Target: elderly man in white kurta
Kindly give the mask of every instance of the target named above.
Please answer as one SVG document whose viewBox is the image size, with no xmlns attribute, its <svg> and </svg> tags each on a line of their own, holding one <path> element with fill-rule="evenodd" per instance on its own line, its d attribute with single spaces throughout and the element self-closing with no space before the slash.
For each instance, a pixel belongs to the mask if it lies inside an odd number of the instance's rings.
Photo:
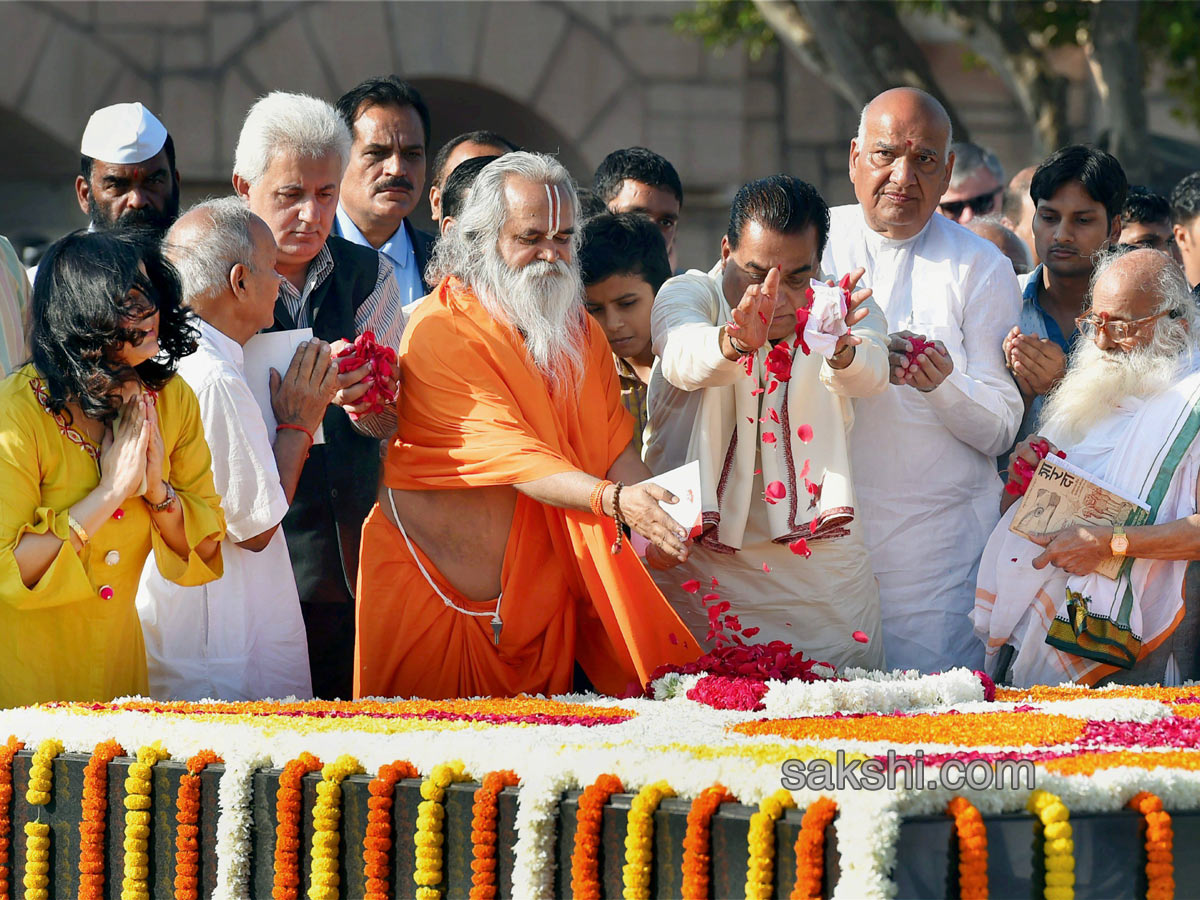
<svg viewBox="0 0 1200 900">
<path fill-rule="evenodd" d="M 146 644 L 150 692 L 155 698 L 245 700 L 312 696 L 306 634 L 281 521 L 287 511 L 315 432 L 336 389 L 336 370 L 327 345 L 317 341 L 302 343 L 286 373 L 272 387 L 272 404 L 279 428 L 271 436 L 244 373 L 243 345 L 259 330 L 271 324 L 279 280 L 275 268 L 276 246 L 269 227 L 234 197 L 201 204 L 182 216 L 167 235 L 167 253 L 179 271 L 185 300 L 199 316 L 199 350 L 182 361 L 178 371 L 196 393 L 205 434 L 213 456 L 213 476 L 228 521 L 224 577 L 201 587 L 182 587 L 166 582 L 152 565 L 144 570 L 136 601 Z"/>
<path fill-rule="evenodd" d="M 850 143 L 850 173 L 858 203 L 833 209 L 830 239 L 822 260 L 825 271 L 842 272 L 864 266 L 863 286 L 871 287 L 891 329 L 892 385 L 884 394 L 858 402 L 852 456 L 861 515 L 879 589 L 888 666 L 934 671 L 965 665 L 979 669 L 984 653 L 970 622 L 978 560 L 999 514 L 995 498 L 1000 487 L 993 458 L 1010 447 L 1023 412 L 1021 397 L 1004 364 L 1001 342 L 1020 314 L 1020 292 L 1010 263 L 993 245 L 935 212 L 952 170 L 949 118 L 937 100 L 915 89 L 897 88 L 880 94 L 864 109 L 858 136 Z M 912 338 L 930 339 L 934 346 L 913 345 Z"/>
<path fill-rule="evenodd" d="M 812 335 L 822 300 L 808 293 L 828 231 L 828 209 L 815 188 L 781 174 L 745 185 L 736 195 L 719 262 L 709 273 L 696 270 L 669 280 L 658 293 L 652 313 L 652 346 L 661 359 L 650 380 L 647 464 L 658 474 L 696 459 L 700 460 L 704 531 L 687 563 L 655 574 L 662 591 L 697 637 L 715 640 L 711 609 L 722 624 L 732 614 L 742 631 L 725 630 L 749 642 L 786 641 L 809 656 L 841 666 L 881 667 L 884 661 L 877 589 L 866 551 L 854 491 L 848 446 L 853 418 L 852 398 L 878 394 L 889 386 L 886 323 L 866 290 L 852 294 L 844 318 L 853 333 Z"/>
</svg>

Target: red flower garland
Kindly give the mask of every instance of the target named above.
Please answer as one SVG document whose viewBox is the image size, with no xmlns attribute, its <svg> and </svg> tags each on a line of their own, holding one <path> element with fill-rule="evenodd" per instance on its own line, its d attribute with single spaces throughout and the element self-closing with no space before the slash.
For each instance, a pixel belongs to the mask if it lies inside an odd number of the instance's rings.
<svg viewBox="0 0 1200 900">
<path fill-rule="evenodd" d="M 988 852 L 986 828 L 979 810 L 963 797 L 954 797 L 947 806 L 947 814 L 954 818 L 958 845 L 959 897 L 963 900 L 986 900 L 989 894 L 988 873 Z"/>
<path fill-rule="evenodd" d="M 594 783 L 586 788 L 578 799 L 577 822 L 571 861 L 572 893 L 576 900 L 600 900 L 601 894 L 598 853 L 600 845 L 603 808 L 613 794 L 624 791 L 621 780 L 612 774 L 603 774 L 598 777 Z"/>
<path fill-rule="evenodd" d="M 1145 870 L 1148 883 L 1147 900 L 1171 900 L 1175 895 L 1173 855 L 1173 828 L 1170 814 L 1163 810 L 1160 798 L 1150 792 L 1142 791 L 1129 801 L 1128 806 L 1142 814 L 1146 822 L 1145 847 L 1147 859 Z"/>
<path fill-rule="evenodd" d="M 80 873 L 79 894 L 80 900 L 104 900 L 105 839 L 108 803 L 108 765 L 115 757 L 124 755 L 125 751 L 114 739 L 97 744 L 85 768 L 82 801 L 82 817 L 79 825 L 80 841 L 79 869 Z"/>
<path fill-rule="evenodd" d="M 402 779 L 420 777 L 417 768 L 406 760 L 382 765 L 377 775 L 369 784 L 368 819 L 363 846 L 364 872 L 366 879 L 365 900 L 388 900 L 390 893 L 391 864 L 389 853 L 393 845 L 392 836 L 392 813 L 394 789 L 396 782 Z"/>
<path fill-rule="evenodd" d="M 820 900 L 822 886 L 826 838 L 826 832 L 837 811 L 837 804 L 828 797 L 820 797 L 809 806 L 804 814 L 795 846 L 796 864 L 796 878 L 794 887 L 790 895 L 791 900 Z"/>
<path fill-rule="evenodd" d="M 470 900 L 493 900 L 497 895 L 497 847 L 498 795 L 505 787 L 516 786 L 520 780 L 512 770 L 501 770 L 486 774 L 473 796 L 472 847 L 472 886 L 469 893 Z"/>
<path fill-rule="evenodd" d="M 198 900 L 199 850 L 199 832 L 198 823 L 201 780 L 200 775 L 207 765 L 224 761 L 213 750 L 203 750 L 186 761 L 187 772 L 181 777 L 176 804 L 177 809 L 176 820 L 178 824 L 176 842 L 174 890 L 175 900 Z"/>
<path fill-rule="evenodd" d="M 272 896 L 274 900 L 298 900 L 301 880 L 299 868 L 301 796 L 302 779 L 306 774 L 322 769 L 322 762 L 310 753 L 304 752 L 296 759 L 286 764 L 280 776 L 276 810 L 277 821 Z"/>
<path fill-rule="evenodd" d="M 684 852 L 682 864 L 682 896 L 687 900 L 707 900 L 710 895 L 711 863 L 711 821 L 721 804 L 735 799 L 731 792 L 722 785 L 716 784 L 704 791 L 693 800 L 687 818 L 687 824 L 683 842 Z"/>
<path fill-rule="evenodd" d="M 0 900 L 10 900 L 11 870 L 9 866 L 9 851 L 11 844 L 11 832 L 12 824 L 10 812 L 13 798 L 12 767 L 13 759 L 18 751 L 24 748 L 24 743 L 17 740 L 15 736 L 10 736 L 5 744 L 0 746 Z"/>
</svg>

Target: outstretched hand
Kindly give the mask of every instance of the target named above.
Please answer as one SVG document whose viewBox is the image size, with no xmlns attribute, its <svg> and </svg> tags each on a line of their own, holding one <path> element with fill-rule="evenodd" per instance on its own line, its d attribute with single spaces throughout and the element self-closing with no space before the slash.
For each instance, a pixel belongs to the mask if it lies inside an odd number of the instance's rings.
<svg viewBox="0 0 1200 900">
<path fill-rule="evenodd" d="M 740 302 L 731 312 L 732 325 L 727 326 L 728 335 L 736 341 L 735 350 L 757 351 L 767 342 L 771 323 L 778 297 L 780 269 L 774 266 L 768 273 L 762 282 L 748 285 Z"/>
</svg>

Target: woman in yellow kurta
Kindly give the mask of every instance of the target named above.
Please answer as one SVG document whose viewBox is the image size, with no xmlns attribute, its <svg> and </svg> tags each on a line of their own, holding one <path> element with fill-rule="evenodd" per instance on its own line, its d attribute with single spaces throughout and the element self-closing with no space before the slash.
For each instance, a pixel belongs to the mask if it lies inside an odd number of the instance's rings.
<svg viewBox="0 0 1200 900">
<path fill-rule="evenodd" d="M 75 233 L 52 246 L 40 268 L 32 299 L 31 361 L 0 383 L 0 708 L 54 700 L 104 700 L 147 691 L 146 660 L 134 599 L 142 567 L 151 551 L 163 576 L 182 585 L 200 584 L 222 575 L 220 545 L 225 526 L 194 393 L 173 371 L 179 358 L 195 350 L 194 335 L 181 305 L 178 278 L 154 245 L 130 235 Z"/>
</svg>

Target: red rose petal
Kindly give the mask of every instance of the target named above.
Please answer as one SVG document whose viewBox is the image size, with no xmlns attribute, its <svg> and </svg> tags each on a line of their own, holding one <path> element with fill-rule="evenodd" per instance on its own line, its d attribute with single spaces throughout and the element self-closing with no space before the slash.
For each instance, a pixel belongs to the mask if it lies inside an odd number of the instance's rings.
<svg viewBox="0 0 1200 900">
<path fill-rule="evenodd" d="M 760 387 L 755 387 L 757 388 L 752 389 L 751 393 L 754 398 L 764 393 L 764 388 Z"/>
<path fill-rule="evenodd" d="M 781 424 L 778 414 L 774 408 L 770 408 L 768 411 L 768 416 L 773 422 L 777 424 Z"/>
<path fill-rule="evenodd" d="M 812 557 L 812 553 L 805 538 L 799 538 L 787 545 L 793 554 L 807 558 Z"/>
<path fill-rule="evenodd" d="M 711 586 L 714 588 L 719 587 L 719 583 L 717 577 L 711 577 Z"/>
<path fill-rule="evenodd" d="M 740 330 L 740 325 L 733 321 L 727 322 L 725 327 L 727 332 L 736 332 Z"/>
<path fill-rule="evenodd" d="M 700 582 L 694 578 L 681 584 L 681 588 L 688 593 L 695 594 L 699 592 L 700 588 Z"/>
<path fill-rule="evenodd" d="M 820 516 L 814 516 L 809 525 L 810 530 L 810 534 L 815 534 L 818 530 L 820 526 Z"/>
<path fill-rule="evenodd" d="M 764 432 L 762 436 L 763 442 L 769 444 L 775 444 L 777 440 L 777 436 L 772 432 Z"/>
<path fill-rule="evenodd" d="M 781 481 L 774 481 L 766 486 L 766 491 L 767 495 L 776 499 L 781 499 L 786 496 L 786 488 Z"/>
<path fill-rule="evenodd" d="M 799 473 L 799 478 L 806 478 L 810 471 L 810 460 L 806 459 L 803 464 Z"/>
<path fill-rule="evenodd" d="M 752 417 L 748 416 L 747 419 L 750 424 L 754 424 L 755 420 L 754 417 Z"/>
<path fill-rule="evenodd" d="M 803 424 L 798 429 L 797 433 L 799 438 L 802 442 L 807 443 L 813 439 L 813 431 L 811 426 L 807 424 Z"/>
<path fill-rule="evenodd" d="M 762 565 L 762 569 L 764 573 L 770 573 L 771 569 L 768 564 L 764 562 Z"/>
<path fill-rule="evenodd" d="M 859 630 L 852 633 L 852 638 L 859 643 L 869 643 L 869 637 L 864 631 Z"/>
<path fill-rule="evenodd" d="M 758 316 L 763 325 L 768 325 L 769 323 L 764 313 L 758 311 Z"/>
<path fill-rule="evenodd" d="M 766 393 L 769 395 L 775 391 L 779 385 L 779 381 L 773 381 L 769 386 Z"/>
<path fill-rule="evenodd" d="M 668 634 L 668 638 L 669 642 L 673 645 L 678 645 L 678 639 L 675 633 L 672 632 Z"/>
<path fill-rule="evenodd" d="M 743 629 L 741 633 L 744 637 L 748 638 L 752 638 L 760 632 L 760 627 L 751 627 Z"/>
<path fill-rule="evenodd" d="M 720 600 L 719 594 L 713 593 L 707 593 L 702 596 L 702 600 L 705 604 L 715 601 Z"/>
</svg>

